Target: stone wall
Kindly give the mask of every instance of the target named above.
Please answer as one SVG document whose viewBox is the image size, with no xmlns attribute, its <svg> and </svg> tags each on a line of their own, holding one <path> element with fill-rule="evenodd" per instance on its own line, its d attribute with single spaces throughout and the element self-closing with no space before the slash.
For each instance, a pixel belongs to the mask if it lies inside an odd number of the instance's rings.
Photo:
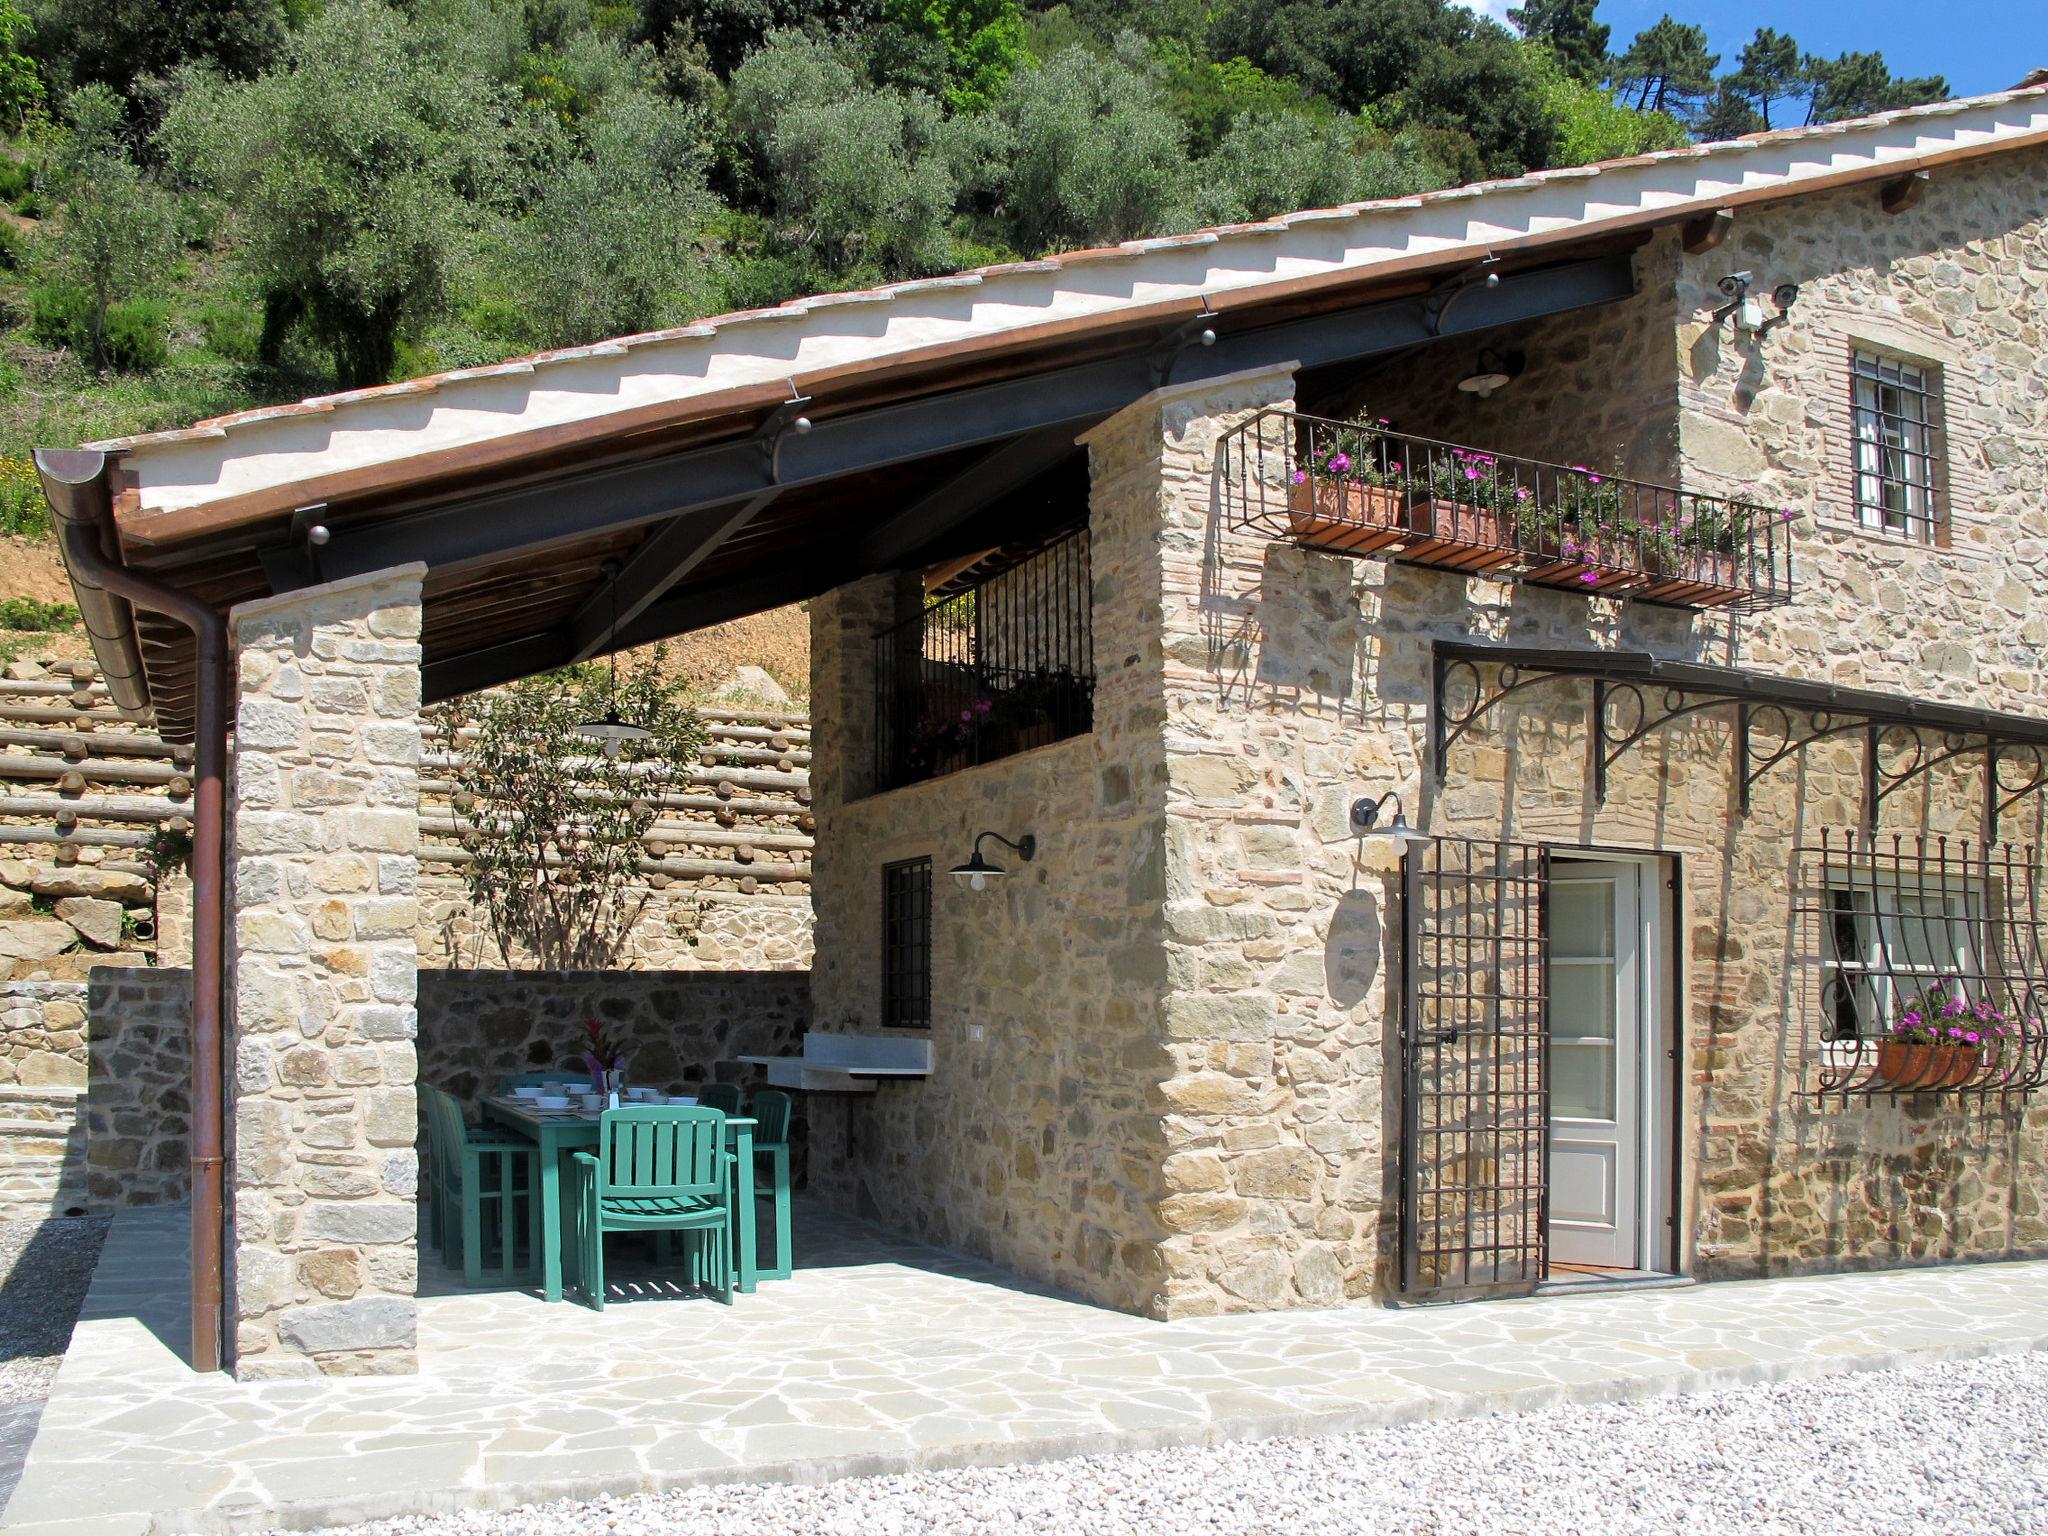
<svg viewBox="0 0 2048 1536">
<path fill-rule="evenodd" d="M 1153 470 L 1144 452 L 1114 438 L 1091 446 L 1096 465 L 1091 507 L 1096 687 L 1092 734 L 883 794 L 873 795 L 872 637 L 917 600 L 917 585 L 866 580 L 813 602 L 813 705 L 821 751 L 814 771 L 819 823 L 813 885 L 819 933 L 812 991 L 818 1027 L 875 1032 L 879 1022 L 881 865 L 922 855 L 932 862 L 932 1074 L 924 1080 L 882 1084 L 871 1097 L 812 1096 L 812 1183 L 866 1216 L 1105 1304 L 1136 1312 L 1155 1311 L 1165 1281 L 1159 1250 L 1168 1058 L 1160 1043 L 1163 755 L 1158 695 Z M 983 830 L 1038 839 L 1032 863 L 998 853 L 1013 873 L 984 892 L 964 892 L 946 877 Z"/>
<path fill-rule="evenodd" d="M 235 1373 L 243 1379 L 414 1371 L 417 1197 L 416 1013 L 420 726 L 420 566 L 412 565 L 239 606 L 231 614 L 237 671 L 236 749 L 231 797 L 228 1051 L 233 1093 L 230 1305 Z"/>
<path fill-rule="evenodd" d="M 191 972 L 183 968 L 101 969 L 92 974 L 88 1001 L 90 1064 L 85 1108 L 87 1191 L 93 1203 L 122 1206 L 182 1203 L 189 1198 Z"/>
<path fill-rule="evenodd" d="M 85 1087 L 87 1071 L 86 986 L 79 982 L 0 982 L 0 1085 Z"/>
<path fill-rule="evenodd" d="M 739 1066 L 737 1056 L 798 1054 L 811 1015 L 807 976 L 803 971 L 721 971 L 561 973 L 441 970 L 421 972 L 418 1043 L 421 1079 L 469 1101 L 505 1075 L 573 1065 L 584 1020 L 596 1016 L 628 1051 L 627 1081 L 680 1093 L 708 1081 L 751 1080 L 756 1070 Z"/>
<path fill-rule="evenodd" d="M 630 902 L 647 895 L 647 905 L 626 946 L 620 968 L 656 972 L 699 970 L 796 970 L 809 966 L 813 951 L 811 904 L 806 887 L 797 885 L 792 893 L 762 889 L 750 894 L 699 889 L 677 884 L 653 892 L 629 886 L 622 898 Z M 420 945 L 421 969 L 472 969 L 494 965 L 500 958 L 494 945 L 483 932 L 461 879 L 445 869 L 422 869 Z"/>
</svg>

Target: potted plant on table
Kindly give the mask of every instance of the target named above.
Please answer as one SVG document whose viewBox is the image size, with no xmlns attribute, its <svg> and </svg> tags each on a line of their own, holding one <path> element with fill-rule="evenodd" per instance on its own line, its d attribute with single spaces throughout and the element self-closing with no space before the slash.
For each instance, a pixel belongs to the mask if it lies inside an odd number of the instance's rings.
<svg viewBox="0 0 2048 1536">
<path fill-rule="evenodd" d="M 1948 977 L 1936 981 L 1905 1000 L 1885 1036 L 1878 1042 L 1878 1059 L 1873 1084 L 1905 1091 L 1958 1087 L 1969 1083 L 1987 1052 L 1995 1059 L 2006 1038 L 2016 1032 L 2016 1023 L 1985 998 L 1971 1003 L 1958 978 Z"/>
<path fill-rule="evenodd" d="M 624 1049 L 607 1034 L 600 1020 L 594 1017 L 586 1020 L 583 1029 L 584 1038 L 581 1048 L 581 1057 L 592 1077 L 593 1091 L 610 1096 L 613 1104 L 623 1088 L 626 1059 Z"/>
</svg>

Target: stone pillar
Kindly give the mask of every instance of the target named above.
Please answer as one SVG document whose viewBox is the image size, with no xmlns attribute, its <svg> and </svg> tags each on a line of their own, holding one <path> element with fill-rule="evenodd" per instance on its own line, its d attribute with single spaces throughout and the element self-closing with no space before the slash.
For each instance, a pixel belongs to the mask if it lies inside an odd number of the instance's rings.
<svg viewBox="0 0 2048 1536">
<path fill-rule="evenodd" d="M 1097 572 L 1098 716 L 1157 722 L 1161 745 L 1140 793 L 1163 811 L 1160 1045 L 1162 1283 L 1148 1310 L 1163 1317 L 1334 1303 L 1370 1292 L 1376 1255 L 1382 987 L 1374 974 L 1380 873 L 1354 869 L 1341 804 L 1359 752 L 1378 749 L 1354 693 L 1350 659 L 1361 647 L 1351 566 L 1225 526 L 1230 499 L 1216 447 L 1225 432 L 1264 409 L 1292 407 L 1292 370 L 1285 367 L 1156 391 L 1089 434 Z"/>
<path fill-rule="evenodd" d="M 229 825 L 231 1142 L 227 1164 L 231 1238 L 227 1299 L 238 1378 L 406 1373 L 416 1369 L 416 956 L 421 587 L 424 566 L 414 564 L 239 606 L 230 614 L 237 692 Z"/>
</svg>

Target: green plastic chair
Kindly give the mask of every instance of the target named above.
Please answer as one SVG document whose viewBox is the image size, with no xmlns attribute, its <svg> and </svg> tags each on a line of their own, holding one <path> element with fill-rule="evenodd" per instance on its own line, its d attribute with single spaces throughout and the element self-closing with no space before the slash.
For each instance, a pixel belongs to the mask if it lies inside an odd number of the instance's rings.
<svg viewBox="0 0 2048 1536">
<path fill-rule="evenodd" d="M 628 1231 L 664 1234 L 686 1233 L 690 1239 L 692 1280 L 730 1306 L 736 1281 L 731 1225 L 734 1156 L 725 1150 L 725 1113 L 700 1107 L 637 1105 L 604 1111 L 600 1118 L 598 1150 L 574 1153 L 578 1183 L 575 1206 L 581 1289 L 595 1311 L 605 1308 L 603 1238 L 609 1232 Z"/>
<path fill-rule="evenodd" d="M 762 1089 L 751 1095 L 750 1112 L 756 1123 L 753 1145 L 757 1166 L 764 1157 L 769 1162 L 769 1183 L 774 1207 L 775 1263 L 761 1266 L 758 1272 L 763 1278 L 789 1278 L 792 1273 L 791 1170 L 789 1132 L 793 1111 L 793 1098 L 780 1090 Z"/>
<path fill-rule="evenodd" d="M 541 1237 L 537 1146 L 519 1137 L 480 1131 L 467 1125 L 456 1099 L 429 1085 L 424 1090 L 429 1133 L 434 1241 L 447 1264 L 460 1264 L 466 1285 L 479 1288 L 487 1279 L 502 1283 L 525 1277 L 537 1266 Z M 525 1264 L 519 1262 L 522 1227 L 525 1234 Z"/>
<path fill-rule="evenodd" d="M 698 1107 L 715 1109 L 728 1116 L 738 1116 L 741 1105 L 741 1091 L 736 1085 L 721 1083 L 712 1083 L 697 1089 Z"/>
</svg>

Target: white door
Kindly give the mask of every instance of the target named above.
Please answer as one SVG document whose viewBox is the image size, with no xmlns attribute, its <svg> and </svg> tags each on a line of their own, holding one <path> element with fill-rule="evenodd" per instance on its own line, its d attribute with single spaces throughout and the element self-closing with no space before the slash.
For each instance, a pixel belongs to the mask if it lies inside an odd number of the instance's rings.
<svg viewBox="0 0 2048 1536">
<path fill-rule="evenodd" d="M 1645 939 L 1641 864 L 1553 859 L 1549 896 L 1550 1262 L 1627 1270 L 1640 1267 L 1644 1145 L 1643 1098 Z"/>
</svg>

